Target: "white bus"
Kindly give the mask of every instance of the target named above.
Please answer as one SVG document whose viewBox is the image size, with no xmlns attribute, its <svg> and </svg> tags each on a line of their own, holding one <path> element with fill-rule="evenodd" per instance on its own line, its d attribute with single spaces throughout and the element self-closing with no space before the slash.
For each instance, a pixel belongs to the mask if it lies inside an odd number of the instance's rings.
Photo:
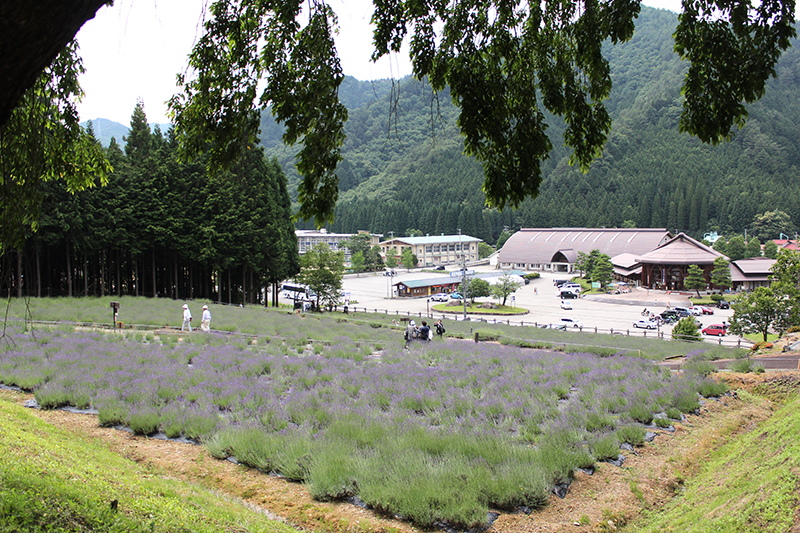
<svg viewBox="0 0 800 533">
<path fill-rule="evenodd" d="M 281 293 L 283 297 L 288 299 L 308 301 L 316 299 L 316 294 L 306 285 L 294 283 L 284 283 L 281 287 Z"/>
</svg>

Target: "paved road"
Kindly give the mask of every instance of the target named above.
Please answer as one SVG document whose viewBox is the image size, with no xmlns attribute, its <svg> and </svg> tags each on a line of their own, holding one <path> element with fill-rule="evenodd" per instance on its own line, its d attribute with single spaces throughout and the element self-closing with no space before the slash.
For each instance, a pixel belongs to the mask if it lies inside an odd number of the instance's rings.
<svg viewBox="0 0 800 533">
<path fill-rule="evenodd" d="M 568 317 L 582 321 L 584 328 L 603 330 L 630 331 L 631 335 L 644 333 L 632 327 L 633 323 L 642 319 L 641 313 L 644 306 L 659 313 L 668 303 L 672 306 L 689 305 L 688 298 L 675 295 L 668 295 L 662 291 L 634 289 L 631 294 L 607 297 L 597 299 L 583 298 L 571 300 L 573 310 L 565 311 L 560 308 L 561 301 L 553 284 L 553 279 L 563 279 L 565 275 L 542 273 L 542 277 L 519 289 L 514 295 L 513 305 L 530 310 L 526 315 L 510 317 L 512 322 L 539 323 L 557 323 L 561 317 Z M 378 274 L 346 275 L 343 284 L 343 289 L 355 307 L 372 310 L 418 314 L 427 314 L 437 302 L 429 302 L 427 298 L 390 298 L 392 284 L 402 281 L 434 278 L 440 276 L 449 276 L 449 272 L 438 273 L 417 271 L 407 272 L 403 269 L 397 269 L 398 275 L 394 278 Z M 730 322 L 732 310 L 715 310 L 715 314 L 698 317 L 703 326 L 725 321 Z M 725 345 L 734 345 L 740 338 L 731 334 L 721 338 Z M 474 271 L 495 271 L 491 266 L 474 267 Z M 667 325 L 661 329 L 665 336 L 669 337 L 672 327 Z M 706 338 L 711 343 L 720 342 L 718 337 Z M 648 336 L 658 334 L 652 330 L 647 332 Z"/>
</svg>

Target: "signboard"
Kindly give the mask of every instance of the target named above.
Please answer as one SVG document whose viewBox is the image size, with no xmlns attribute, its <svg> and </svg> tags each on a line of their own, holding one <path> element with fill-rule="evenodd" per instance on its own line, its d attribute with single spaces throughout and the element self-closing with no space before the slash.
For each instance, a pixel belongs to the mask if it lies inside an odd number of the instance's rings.
<svg viewBox="0 0 800 533">
<path fill-rule="evenodd" d="M 597 289 L 601 288 L 601 283 L 599 282 L 593 282 L 592 281 L 591 286 L 593 289 Z"/>
<path fill-rule="evenodd" d="M 459 271 L 451 271 L 450 273 L 450 277 L 461 277 L 465 275 L 467 276 L 474 275 L 476 271 L 472 270 L 468 270 L 465 272 L 461 270 L 457 270 Z"/>
</svg>

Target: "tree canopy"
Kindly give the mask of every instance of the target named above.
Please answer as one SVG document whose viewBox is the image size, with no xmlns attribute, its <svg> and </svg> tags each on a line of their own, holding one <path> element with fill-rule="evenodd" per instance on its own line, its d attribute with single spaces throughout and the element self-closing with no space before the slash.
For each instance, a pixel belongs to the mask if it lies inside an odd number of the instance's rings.
<svg viewBox="0 0 800 533">
<path fill-rule="evenodd" d="M 519 1 L 479 0 L 421 3 L 399 0 L 375 0 L 373 59 L 398 51 L 408 39 L 415 77 L 427 80 L 437 93 L 448 89 L 456 107 L 465 151 L 482 163 L 487 203 L 496 207 L 519 206 L 525 198 L 537 196 L 542 178 L 541 164 L 553 148 L 545 113 L 564 118 L 563 142 L 572 150 L 571 162 L 584 169 L 601 153 L 612 124 L 604 103 L 612 87 L 609 65 L 602 53 L 603 42 L 619 43 L 631 39 L 641 4 L 635 0 L 604 3 L 574 1 L 533 4 Z M 344 77 L 332 37 L 337 30 L 337 16 L 325 2 L 311 2 L 304 13 L 302 1 L 217 0 L 211 7 L 211 17 L 190 58 L 193 75 L 181 79 L 185 90 L 170 101 L 184 149 L 193 154 L 210 142 L 210 168 L 227 166 L 253 142 L 258 125 L 255 110 L 269 107 L 277 119 L 285 124 L 284 142 L 303 146 L 298 154 L 300 218 L 314 218 L 318 225 L 331 219 L 338 194 L 338 179 L 334 171 L 340 159 L 347 111 L 337 96 Z M 683 86 L 684 103 L 679 128 L 713 144 L 731 137 L 731 128 L 743 126 L 747 116 L 745 105 L 762 97 L 766 81 L 775 74 L 775 64 L 794 36 L 794 0 L 779 0 L 753 5 L 732 0 L 686 2 L 675 35 L 675 50 L 691 64 Z"/>
</svg>

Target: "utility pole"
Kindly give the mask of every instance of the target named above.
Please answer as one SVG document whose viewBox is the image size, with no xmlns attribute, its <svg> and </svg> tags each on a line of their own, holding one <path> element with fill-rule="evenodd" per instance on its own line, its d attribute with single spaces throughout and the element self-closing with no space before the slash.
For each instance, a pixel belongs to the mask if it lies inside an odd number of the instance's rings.
<svg viewBox="0 0 800 533">
<path fill-rule="evenodd" d="M 461 230 L 459 227 L 458 231 L 459 235 L 459 246 L 461 254 L 462 272 L 462 292 L 465 294 L 462 294 L 463 302 L 463 318 L 465 322 L 467 318 L 467 294 L 466 271 L 465 256 L 464 254 L 461 236 Z"/>
</svg>

